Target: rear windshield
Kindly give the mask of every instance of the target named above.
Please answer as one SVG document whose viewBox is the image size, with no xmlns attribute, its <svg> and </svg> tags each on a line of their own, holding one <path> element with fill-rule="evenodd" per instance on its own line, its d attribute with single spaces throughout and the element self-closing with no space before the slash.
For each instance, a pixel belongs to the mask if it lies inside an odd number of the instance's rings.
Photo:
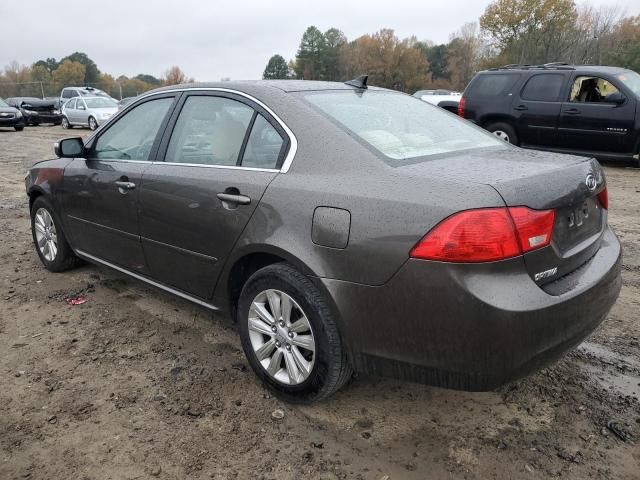
<svg viewBox="0 0 640 480">
<path fill-rule="evenodd" d="M 88 98 L 84 100 L 88 108 L 113 108 L 117 107 L 117 104 L 109 99 L 100 97 L 101 98 Z"/>
<path fill-rule="evenodd" d="M 504 147 L 503 141 L 463 120 L 439 108 L 408 95 L 385 91 L 366 91 L 362 93 L 353 91 L 305 92 L 304 99 L 327 115 L 345 130 L 356 135 L 361 141 L 383 155 L 392 164 L 413 158 L 487 147 Z"/>
</svg>

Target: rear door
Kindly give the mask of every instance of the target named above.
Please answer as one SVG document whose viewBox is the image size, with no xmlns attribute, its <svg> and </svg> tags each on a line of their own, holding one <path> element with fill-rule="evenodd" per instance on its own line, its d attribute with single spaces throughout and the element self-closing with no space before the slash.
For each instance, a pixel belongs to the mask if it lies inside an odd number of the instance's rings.
<svg viewBox="0 0 640 480">
<path fill-rule="evenodd" d="M 158 97 L 150 97 L 112 123 L 88 144 L 86 158 L 75 158 L 65 169 L 63 202 L 65 214 L 65 225 L 75 247 L 82 252 L 135 271 L 146 272 L 139 234 L 137 201 L 141 185 L 142 174 L 154 158 L 157 151 L 163 126 L 167 121 L 175 99 L 174 93 Z"/>
<path fill-rule="evenodd" d="M 568 100 L 563 103 L 559 126 L 559 146 L 573 150 L 581 150 L 598 152 L 629 153 L 633 151 L 633 139 L 636 105 L 636 101 L 633 96 L 627 95 L 620 89 L 620 85 L 611 80 L 595 75 L 575 74 L 572 79 L 571 88 L 567 96 Z M 618 104 L 607 101 L 607 96 L 619 92 L 626 96 L 624 103 Z"/>
<path fill-rule="evenodd" d="M 512 107 L 512 112 L 517 121 L 521 145 L 552 146 L 557 143 L 557 129 L 561 106 L 561 92 L 568 79 L 567 73 L 538 73 L 531 76 L 525 83 L 519 94 L 519 98 L 515 98 Z"/>
<path fill-rule="evenodd" d="M 225 260 L 253 213 L 268 185 L 277 175 L 287 147 L 286 136 L 279 125 L 258 105 L 241 96 L 217 91 L 191 92 L 183 100 L 162 143 L 161 152 L 165 162 L 156 162 L 145 171 L 139 201 L 142 246 L 151 274 L 155 279 L 189 294 L 208 299 L 212 296 L 214 286 Z"/>
</svg>

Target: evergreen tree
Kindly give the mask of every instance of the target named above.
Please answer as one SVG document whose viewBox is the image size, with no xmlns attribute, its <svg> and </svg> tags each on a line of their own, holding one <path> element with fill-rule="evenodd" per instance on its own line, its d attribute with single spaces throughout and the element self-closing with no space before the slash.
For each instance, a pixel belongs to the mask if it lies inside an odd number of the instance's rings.
<svg viewBox="0 0 640 480">
<path fill-rule="evenodd" d="M 270 58 L 266 67 L 263 74 L 263 79 L 284 79 L 289 78 L 289 69 L 286 60 L 280 54 L 275 54 Z"/>
</svg>

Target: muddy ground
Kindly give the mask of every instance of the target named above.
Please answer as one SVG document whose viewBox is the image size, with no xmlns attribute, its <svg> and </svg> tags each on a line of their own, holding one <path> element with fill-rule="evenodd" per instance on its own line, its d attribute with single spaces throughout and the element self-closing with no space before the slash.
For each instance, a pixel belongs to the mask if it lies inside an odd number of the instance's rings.
<svg viewBox="0 0 640 480">
<path fill-rule="evenodd" d="M 363 376 L 358 377 L 331 399 L 315 406 L 292 407 L 269 395 L 247 368 L 236 330 L 228 319 L 124 277 L 89 265 L 65 274 L 49 274 L 41 265 L 32 246 L 23 177 L 27 167 L 35 160 L 50 157 L 52 141 L 67 134 L 58 127 L 36 127 L 20 132 L 0 131 L 0 479 L 211 479 L 319 479 L 534 478 L 640 478 L 640 169 L 607 166 L 610 194 L 610 219 L 625 248 L 622 294 L 604 324 L 585 342 L 556 365 L 515 383 L 489 393 L 467 393 Z M 89 301 L 77 306 L 66 305 L 65 295 L 83 292 Z M 625 441 L 606 426 L 615 421 Z M 280 422 L 271 417 L 276 408 L 285 411 Z"/>
</svg>

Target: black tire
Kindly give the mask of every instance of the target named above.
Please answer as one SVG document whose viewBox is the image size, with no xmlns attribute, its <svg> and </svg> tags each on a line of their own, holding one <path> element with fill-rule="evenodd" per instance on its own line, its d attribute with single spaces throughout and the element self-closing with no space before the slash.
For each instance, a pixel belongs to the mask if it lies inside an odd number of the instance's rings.
<svg viewBox="0 0 640 480">
<path fill-rule="evenodd" d="M 16 126 L 14 127 L 15 131 L 22 131 L 24 130 L 24 126 Z"/>
<path fill-rule="evenodd" d="M 31 228 L 33 241 L 38 255 L 45 268 L 52 272 L 62 272 L 77 267 L 83 263 L 73 252 L 65 236 L 60 222 L 49 200 L 43 196 L 39 196 L 33 203 L 31 210 Z M 46 259 L 39 247 L 36 235 L 36 213 L 42 209 L 46 210 L 51 217 L 55 226 L 57 241 L 57 252 L 52 260 Z"/>
<path fill-rule="evenodd" d="M 63 117 L 61 121 L 61 125 L 63 129 L 70 129 L 74 127 L 69 123 L 67 117 Z"/>
<path fill-rule="evenodd" d="M 90 129 L 90 130 L 94 131 L 98 128 L 98 124 L 96 119 L 92 116 L 91 115 L 88 119 L 88 125 Z"/>
<path fill-rule="evenodd" d="M 286 263 L 276 263 L 268 266 L 254 273 L 247 281 L 242 290 L 238 304 L 238 321 L 242 345 L 246 356 L 253 370 L 266 386 L 282 399 L 292 403 L 310 403 L 328 397 L 342 387 L 352 377 L 352 370 L 330 306 L 318 288 L 304 275 Z M 248 321 L 251 304 L 258 294 L 269 289 L 277 289 L 287 294 L 300 306 L 310 322 L 315 342 L 315 355 L 314 364 L 307 379 L 296 385 L 288 385 L 280 382 L 270 375 L 258 360 L 250 339 Z"/>
<path fill-rule="evenodd" d="M 494 123 L 487 126 L 486 130 L 497 135 L 504 140 L 514 145 L 519 145 L 519 140 L 516 132 L 514 128 L 508 124 L 501 122 L 497 122 L 499 123 Z M 504 135 L 498 135 L 499 132 Z"/>
</svg>

